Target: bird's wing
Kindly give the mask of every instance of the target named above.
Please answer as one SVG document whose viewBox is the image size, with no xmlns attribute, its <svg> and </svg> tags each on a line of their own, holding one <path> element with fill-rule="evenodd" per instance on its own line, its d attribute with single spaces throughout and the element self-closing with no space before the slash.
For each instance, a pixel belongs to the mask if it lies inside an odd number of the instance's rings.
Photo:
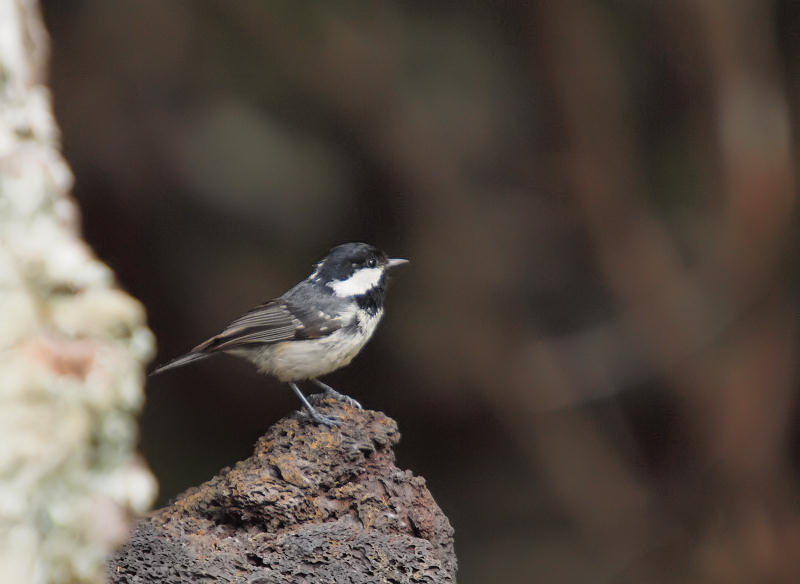
<svg viewBox="0 0 800 584">
<path fill-rule="evenodd" d="M 259 305 L 229 324 L 222 332 L 194 348 L 191 353 L 205 353 L 230 350 L 256 344 L 269 344 L 287 341 L 319 338 L 330 334 L 343 326 L 340 320 L 332 320 L 323 313 L 300 308 L 289 301 L 281 298 Z"/>
</svg>

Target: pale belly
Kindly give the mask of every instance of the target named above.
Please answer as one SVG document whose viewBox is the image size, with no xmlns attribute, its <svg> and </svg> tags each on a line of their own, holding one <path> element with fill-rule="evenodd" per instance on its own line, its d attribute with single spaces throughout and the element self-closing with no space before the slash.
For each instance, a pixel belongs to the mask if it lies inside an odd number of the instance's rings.
<svg viewBox="0 0 800 584">
<path fill-rule="evenodd" d="M 373 333 L 380 319 L 380 314 L 362 325 L 358 335 L 341 328 L 325 338 L 311 340 L 282 342 L 259 349 L 238 353 L 254 363 L 260 371 L 274 376 L 283 381 L 300 381 L 325 375 L 349 364 L 362 349 Z"/>
</svg>

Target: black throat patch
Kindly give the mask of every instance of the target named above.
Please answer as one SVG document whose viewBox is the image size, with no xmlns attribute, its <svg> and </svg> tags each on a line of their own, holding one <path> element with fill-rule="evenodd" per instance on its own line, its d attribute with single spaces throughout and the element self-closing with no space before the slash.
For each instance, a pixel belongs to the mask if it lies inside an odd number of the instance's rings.
<svg viewBox="0 0 800 584">
<path fill-rule="evenodd" d="M 384 301 L 386 287 L 383 278 L 381 281 L 374 287 L 366 293 L 355 297 L 355 300 L 359 307 L 361 309 L 365 310 L 370 316 L 374 316 L 382 309 Z"/>
</svg>

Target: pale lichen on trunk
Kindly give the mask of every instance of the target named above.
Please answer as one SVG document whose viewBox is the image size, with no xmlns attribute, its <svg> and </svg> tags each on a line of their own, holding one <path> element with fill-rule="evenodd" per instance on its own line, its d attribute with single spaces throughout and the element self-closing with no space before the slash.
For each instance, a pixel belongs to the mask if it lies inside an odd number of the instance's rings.
<svg viewBox="0 0 800 584">
<path fill-rule="evenodd" d="M 69 195 L 73 177 L 59 152 L 59 138 L 45 81 L 48 40 L 36 0 L 0 0 L 0 323 L 0 571 L 4 582 L 101 582 L 104 559 L 126 537 L 132 515 L 147 510 L 155 495 L 155 480 L 135 455 L 137 429 L 135 417 L 143 403 L 143 367 L 153 354 L 153 337 L 146 327 L 143 306 L 115 286 L 112 273 L 80 238 L 78 209 Z"/>
</svg>

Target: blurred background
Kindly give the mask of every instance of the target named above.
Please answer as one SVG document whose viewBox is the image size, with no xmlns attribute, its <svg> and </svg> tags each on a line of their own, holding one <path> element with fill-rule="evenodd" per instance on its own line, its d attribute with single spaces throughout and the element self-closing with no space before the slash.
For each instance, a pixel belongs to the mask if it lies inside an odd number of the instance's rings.
<svg viewBox="0 0 800 584">
<path fill-rule="evenodd" d="M 758 0 L 653 2 L 578 0 L 471 2 L 284 2 L 44 0 L 45 21 L 52 36 L 51 87 L 89 243 L 117 273 L 121 285 L 145 303 L 163 362 L 211 335 L 246 309 L 289 288 L 334 244 L 363 239 L 413 263 L 396 276 L 380 333 L 351 366 L 327 378 L 333 386 L 398 420 L 403 436 L 397 464 L 421 474 L 455 528 L 461 582 L 800 582 L 800 492 L 798 485 L 796 230 L 797 106 L 800 99 L 800 2 Z M 148 402 L 141 420 L 141 449 L 160 481 L 162 503 L 244 457 L 269 425 L 299 405 L 287 388 L 233 359 L 220 358 L 149 380 Z"/>
</svg>

